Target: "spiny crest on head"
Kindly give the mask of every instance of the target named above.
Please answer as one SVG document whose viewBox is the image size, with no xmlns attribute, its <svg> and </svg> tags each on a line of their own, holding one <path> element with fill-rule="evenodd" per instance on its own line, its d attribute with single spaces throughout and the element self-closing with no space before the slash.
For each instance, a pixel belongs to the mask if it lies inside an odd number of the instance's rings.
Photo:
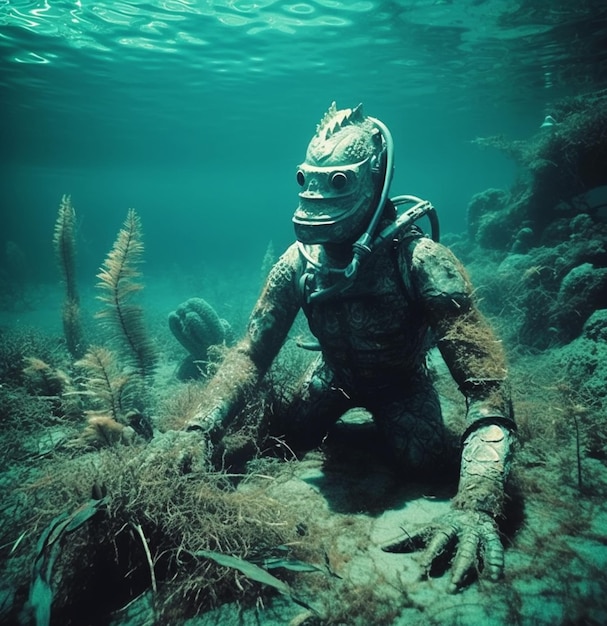
<svg viewBox="0 0 607 626">
<path fill-rule="evenodd" d="M 360 103 L 353 109 L 349 109 L 337 110 L 336 103 L 334 100 L 331 105 L 316 128 L 316 135 L 322 139 L 326 139 L 344 127 L 351 124 L 362 123 L 364 120 L 364 115 L 362 109 L 362 103 Z"/>
</svg>

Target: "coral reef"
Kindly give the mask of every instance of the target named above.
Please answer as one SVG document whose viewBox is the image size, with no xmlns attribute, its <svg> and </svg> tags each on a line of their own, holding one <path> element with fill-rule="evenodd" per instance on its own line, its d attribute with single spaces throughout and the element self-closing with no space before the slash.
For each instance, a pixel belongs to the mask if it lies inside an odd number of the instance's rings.
<svg viewBox="0 0 607 626">
<path fill-rule="evenodd" d="M 584 326 L 581 336 L 563 348 L 559 352 L 561 361 L 565 367 L 567 375 L 570 379 L 571 385 L 577 388 L 579 392 L 604 403 L 607 399 L 607 352 L 607 309 L 602 309 L 594 312 Z"/>
<path fill-rule="evenodd" d="M 598 208 L 590 204 L 588 194 L 591 190 L 607 185 L 607 90 L 557 101 L 548 108 L 556 123 L 527 140 L 509 141 L 502 136 L 474 140 L 478 145 L 496 147 L 514 158 L 520 166 L 520 177 L 510 191 L 507 199 L 498 197 L 495 190 L 486 191 L 481 197 L 489 195 L 486 201 L 480 202 L 479 198 L 474 199 L 470 208 L 472 229 L 476 242 L 486 247 L 508 249 L 520 228 L 531 228 L 534 244 L 554 243 L 554 230 L 550 228 L 557 219 L 570 220 L 580 213 L 586 213 L 593 220 L 597 220 Z M 482 222 L 483 228 L 477 227 Z"/>
<path fill-rule="evenodd" d="M 468 208 L 468 243 L 461 246 L 469 259 L 476 255 L 470 251 L 470 244 L 487 251 L 498 264 L 497 272 L 477 267 L 481 279 L 476 284 L 488 310 L 496 316 L 506 317 L 505 332 L 515 344 L 540 349 L 569 342 L 580 334 L 584 324 L 594 311 L 607 307 L 607 216 L 605 199 L 607 195 L 607 91 L 563 100 L 552 105 L 550 110 L 555 122 L 526 141 L 507 141 L 502 137 L 477 140 L 479 144 L 499 147 L 515 158 L 521 167 L 520 177 L 508 192 L 490 189 L 473 197 Z"/>
<path fill-rule="evenodd" d="M 492 264 L 471 262 L 478 277 L 476 284 L 485 308 L 492 314 L 501 319 L 504 333 L 513 344 L 540 349 L 570 341 L 579 335 L 585 322 L 595 310 L 607 307 L 607 227 L 599 225 L 583 239 L 579 239 L 573 234 L 560 244 L 551 247 L 545 246 L 531 248 L 526 254 L 510 254 Z"/>
<path fill-rule="evenodd" d="M 500 218 L 505 220 L 504 211 L 508 198 L 508 193 L 500 189 L 489 189 L 473 196 L 467 208 L 468 237 L 483 247 L 501 249 L 509 242 L 503 238 L 508 236 L 500 223 Z"/>
</svg>

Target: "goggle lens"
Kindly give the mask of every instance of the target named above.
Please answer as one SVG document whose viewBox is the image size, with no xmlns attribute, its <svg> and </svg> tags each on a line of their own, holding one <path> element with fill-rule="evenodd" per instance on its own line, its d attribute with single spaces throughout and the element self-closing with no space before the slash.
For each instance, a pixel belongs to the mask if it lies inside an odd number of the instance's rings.
<svg viewBox="0 0 607 626">
<path fill-rule="evenodd" d="M 338 169 L 314 167 L 303 164 L 298 170 L 296 175 L 297 183 L 308 192 L 320 195 L 322 197 L 335 197 L 343 195 L 348 195 L 355 191 L 360 181 L 364 179 L 364 173 L 368 168 L 369 162 L 366 160 L 355 164 L 344 166 Z"/>
</svg>

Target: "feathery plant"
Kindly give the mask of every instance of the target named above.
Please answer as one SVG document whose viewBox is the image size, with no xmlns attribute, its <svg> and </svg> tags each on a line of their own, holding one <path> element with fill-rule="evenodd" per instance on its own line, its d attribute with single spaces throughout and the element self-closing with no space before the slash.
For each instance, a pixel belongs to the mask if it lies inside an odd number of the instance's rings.
<svg viewBox="0 0 607 626">
<path fill-rule="evenodd" d="M 147 379 L 153 375 L 156 363 L 156 355 L 153 344 L 147 334 L 143 320 L 143 309 L 137 304 L 131 302 L 132 297 L 144 287 L 136 280 L 142 275 L 138 268 L 141 262 L 144 249 L 141 228 L 141 221 L 134 209 L 129 209 L 125 222 L 119 233 L 112 249 L 105 260 L 97 277 L 101 293 L 98 297 L 105 305 L 104 309 L 97 313 L 97 317 L 103 321 L 107 330 L 111 333 L 112 342 L 122 355 L 137 371 L 143 379 Z"/>
<path fill-rule="evenodd" d="M 109 350 L 100 346 L 91 346 L 84 357 L 75 364 L 85 372 L 83 383 L 86 391 L 83 393 L 91 398 L 95 408 L 87 411 L 87 415 L 91 416 L 106 415 L 120 423 L 127 423 L 126 417 L 134 409 L 137 385 L 132 373 L 121 371 L 113 353 Z"/>
<path fill-rule="evenodd" d="M 79 298 L 76 277 L 76 249 L 75 242 L 76 222 L 75 211 L 69 195 L 64 195 L 61 200 L 54 231 L 53 243 L 59 267 L 65 284 L 66 294 L 62 312 L 64 333 L 68 350 L 74 358 L 80 358 L 84 352 L 84 343 L 80 320 Z"/>
</svg>

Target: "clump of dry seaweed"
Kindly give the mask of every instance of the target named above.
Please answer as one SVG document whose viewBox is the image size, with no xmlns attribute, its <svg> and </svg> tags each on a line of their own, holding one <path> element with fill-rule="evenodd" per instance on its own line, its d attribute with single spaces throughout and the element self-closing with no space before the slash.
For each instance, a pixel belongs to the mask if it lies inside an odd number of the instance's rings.
<svg viewBox="0 0 607 626">
<path fill-rule="evenodd" d="M 261 584 L 245 565 L 262 566 L 274 558 L 274 564 L 287 568 L 296 557 L 310 557 L 310 544 L 296 514 L 267 494 L 267 485 L 276 477 L 257 473 L 242 477 L 238 487 L 234 476 L 215 470 L 182 474 L 170 454 L 150 463 L 146 446 L 115 446 L 75 457 L 57 454 L 21 484 L 14 484 L 9 504 L 14 510 L 13 523 L 2 527 L 0 541 L 2 545 L 14 543 L 18 528 L 27 536 L 15 548 L 10 560 L 4 565 L 3 577 L 14 584 L 15 610 L 24 605 L 27 611 L 36 612 L 39 607 L 29 588 L 31 564 L 40 558 L 41 544 L 36 541 L 46 527 L 56 521 L 58 514 L 67 513 L 73 519 L 88 507 L 87 502 L 97 502 L 89 517 L 63 537 L 48 585 L 52 593 L 53 620 L 57 623 L 78 624 L 96 615 L 116 612 L 146 590 L 151 590 L 156 620 L 174 623 L 230 600 L 250 604 L 265 595 L 269 586 Z M 245 563 L 242 570 L 214 559 L 214 555 L 228 555 Z"/>
</svg>

